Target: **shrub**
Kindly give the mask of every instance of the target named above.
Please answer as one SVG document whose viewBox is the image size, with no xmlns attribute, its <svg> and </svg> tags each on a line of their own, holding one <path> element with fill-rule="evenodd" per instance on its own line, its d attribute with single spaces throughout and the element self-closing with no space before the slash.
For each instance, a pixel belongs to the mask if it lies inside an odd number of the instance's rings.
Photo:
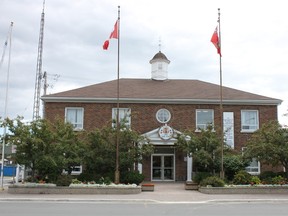
<svg viewBox="0 0 288 216">
<path fill-rule="evenodd" d="M 126 184 L 135 184 L 139 185 L 144 179 L 145 178 L 144 175 L 136 171 L 134 172 L 129 172 L 124 175 L 123 178 L 122 182 Z"/>
<path fill-rule="evenodd" d="M 197 172 L 193 177 L 193 182 L 200 184 L 201 181 L 207 178 L 212 176 L 212 174 L 208 172 Z"/>
<path fill-rule="evenodd" d="M 242 171 L 237 172 L 234 177 L 233 179 L 233 183 L 236 184 L 250 184 L 251 180 L 251 175 L 244 170 L 240 170 Z"/>
<path fill-rule="evenodd" d="M 250 182 L 252 184 L 256 184 L 256 185 L 261 183 L 261 181 L 259 177 L 257 176 L 252 176 Z"/>
<path fill-rule="evenodd" d="M 285 178 L 279 175 L 280 176 L 274 176 L 276 177 L 272 178 L 272 184 L 280 184 L 281 185 L 286 183 L 286 182 Z"/>
<path fill-rule="evenodd" d="M 260 176 L 259 176 L 262 182 L 262 183 L 267 184 L 272 184 L 272 178 L 274 178 L 277 174 L 272 171 L 266 171 L 262 173 L 261 172 Z"/>
<path fill-rule="evenodd" d="M 83 182 L 95 181 L 96 180 L 102 178 L 100 174 L 96 174 L 87 170 L 86 170 L 80 174 L 77 178 L 79 180 Z"/>
<path fill-rule="evenodd" d="M 73 177 L 70 175 L 62 175 L 58 176 L 58 177 L 55 183 L 57 186 L 69 186 L 71 184 L 72 180 Z"/>
<path fill-rule="evenodd" d="M 81 184 L 82 182 L 80 180 L 76 179 L 72 179 L 71 183 L 74 184 Z"/>
<path fill-rule="evenodd" d="M 224 157 L 224 162 L 223 160 L 225 172 L 225 178 L 230 181 L 232 181 L 235 174 L 239 171 L 245 169 L 246 166 L 248 166 L 248 163 L 244 160 L 242 155 L 237 155 L 229 154 L 225 156 Z"/>
<path fill-rule="evenodd" d="M 95 182 L 99 184 L 103 184 L 107 185 L 111 184 L 112 181 L 111 180 L 109 177 L 101 177 L 100 179 Z"/>
<path fill-rule="evenodd" d="M 225 183 L 222 179 L 216 176 L 211 176 L 206 178 L 200 182 L 200 186 L 204 186 L 211 185 L 213 187 L 224 187 Z"/>
</svg>

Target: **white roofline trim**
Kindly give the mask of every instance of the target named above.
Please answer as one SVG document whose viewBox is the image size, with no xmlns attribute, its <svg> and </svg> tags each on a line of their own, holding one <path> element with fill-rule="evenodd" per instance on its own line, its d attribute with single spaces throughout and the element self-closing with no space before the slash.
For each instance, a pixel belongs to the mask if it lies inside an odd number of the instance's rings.
<svg viewBox="0 0 288 216">
<path fill-rule="evenodd" d="M 148 99 L 126 98 L 119 98 L 120 103 L 156 103 L 177 104 L 200 104 L 198 103 L 205 104 L 219 104 L 221 100 L 209 99 Z M 117 98 L 91 98 L 69 97 L 46 97 L 45 96 L 41 97 L 41 99 L 46 102 L 72 102 L 93 103 L 115 103 L 117 102 Z M 252 99 L 247 100 L 243 99 L 244 100 L 223 100 L 222 103 L 228 105 L 254 105 L 252 104 L 259 105 L 280 105 L 282 102 L 282 100 L 275 99 L 259 100 L 250 100 Z"/>
</svg>

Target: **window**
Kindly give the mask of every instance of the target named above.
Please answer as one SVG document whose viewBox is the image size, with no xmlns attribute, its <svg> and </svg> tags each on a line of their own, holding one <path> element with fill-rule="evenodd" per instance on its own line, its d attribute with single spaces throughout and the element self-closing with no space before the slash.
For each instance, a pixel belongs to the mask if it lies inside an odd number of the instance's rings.
<svg viewBox="0 0 288 216">
<path fill-rule="evenodd" d="M 127 108 L 119 108 L 119 121 L 121 125 L 125 125 L 126 127 L 130 128 L 131 124 L 131 109 Z M 112 119 L 113 119 L 112 123 L 112 127 L 116 127 L 117 110 L 117 108 L 113 108 L 112 111 Z"/>
<path fill-rule="evenodd" d="M 196 130 L 201 129 L 206 129 L 209 124 L 215 125 L 214 124 L 214 110 L 208 109 L 203 109 L 199 110 L 196 110 Z"/>
<path fill-rule="evenodd" d="M 259 129 L 258 111 L 256 110 L 242 110 L 241 113 L 241 131 L 248 132 L 253 132 Z"/>
<path fill-rule="evenodd" d="M 254 158 L 253 158 L 249 165 L 249 167 L 248 165 L 245 169 L 248 173 L 252 175 L 256 175 L 260 174 L 260 162 L 258 161 Z"/>
<path fill-rule="evenodd" d="M 70 168 L 72 168 L 71 176 L 72 175 L 80 175 L 82 172 L 82 165 L 78 165 Z M 63 174 L 68 174 L 68 171 L 64 169 L 63 172 Z"/>
<path fill-rule="evenodd" d="M 260 174 L 260 162 L 255 158 L 253 158 L 249 165 L 244 169 L 248 172 L 248 173 L 252 175 L 256 175 Z M 246 148 L 244 146 L 242 149 L 242 154 L 243 154 Z"/>
<path fill-rule="evenodd" d="M 66 119 L 65 117 L 66 122 L 70 122 L 73 126 L 75 130 L 79 130 L 83 129 L 83 117 L 84 109 L 82 108 L 76 108 L 68 107 L 70 108 L 66 108 L 65 113 Z"/>
<path fill-rule="evenodd" d="M 156 118 L 158 121 L 158 122 L 162 123 L 166 123 L 170 121 L 171 117 L 171 116 L 170 112 L 166 109 L 159 109 L 156 114 Z"/>
</svg>

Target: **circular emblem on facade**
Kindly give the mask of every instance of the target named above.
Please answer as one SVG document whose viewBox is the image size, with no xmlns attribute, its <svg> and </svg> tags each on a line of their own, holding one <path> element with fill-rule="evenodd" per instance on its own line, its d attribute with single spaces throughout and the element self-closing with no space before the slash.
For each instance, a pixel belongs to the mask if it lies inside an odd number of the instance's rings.
<svg viewBox="0 0 288 216">
<path fill-rule="evenodd" d="M 174 133 L 172 128 L 166 125 L 164 126 L 162 126 L 159 130 L 159 134 L 160 138 L 164 140 L 168 140 L 172 138 L 173 134 Z"/>
</svg>

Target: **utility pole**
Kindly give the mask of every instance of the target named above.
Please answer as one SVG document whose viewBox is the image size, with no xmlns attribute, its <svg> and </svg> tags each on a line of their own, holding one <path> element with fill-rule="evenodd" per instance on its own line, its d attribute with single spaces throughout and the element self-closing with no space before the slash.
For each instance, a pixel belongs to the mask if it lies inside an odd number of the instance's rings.
<svg viewBox="0 0 288 216">
<path fill-rule="evenodd" d="M 43 93 L 45 96 L 47 94 L 47 90 L 48 86 L 47 81 L 47 73 L 48 72 L 44 71 L 43 78 L 44 80 Z M 45 102 L 43 102 L 43 111 L 42 109 L 43 114 L 43 118 L 45 118 Z"/>
</svg>

